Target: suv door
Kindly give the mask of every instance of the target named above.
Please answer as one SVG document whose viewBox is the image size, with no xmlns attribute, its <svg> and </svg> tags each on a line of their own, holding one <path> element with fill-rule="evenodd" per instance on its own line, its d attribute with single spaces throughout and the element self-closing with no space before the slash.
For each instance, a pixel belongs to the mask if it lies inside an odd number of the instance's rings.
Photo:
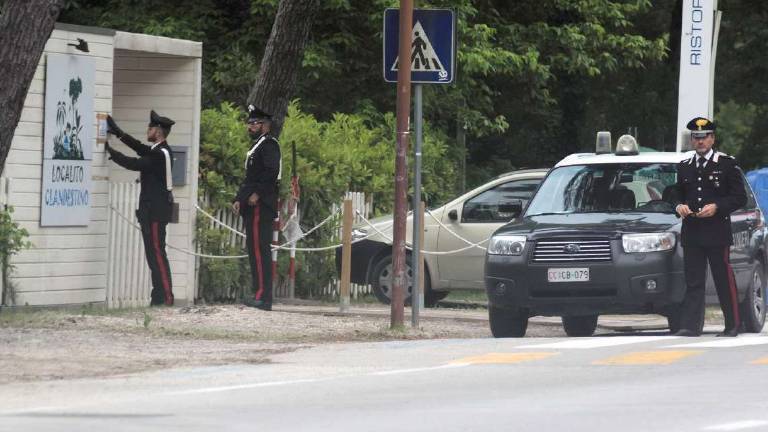
<svg viewBox="0 0 768 432">
<path fill-rule="evenodd" d="M 760 229 L 762 219 L 760 211 L 753 193 L 742 173 L 747 195 L 747 202 L 745 206 L 733 212 L 730 217 L 733 237 L 733 244 L 730 249 L 730 260 L 736 281 L 738 292 L 743 293 L 751 281 L 751 273 L 754 263 L 754 254 L 751 246 L 753 234 Z M 708 272 L 706 291 L 707 295 L 707 303 L 719 303 L 710 270 Z"/>
<path fill-rule="evenodd" d="M 523 178 L 499 184 L 468 199 L 453 209 L 446 209 L 442 221 L 450 230 L 472 243 L 477 243 L 489 238 L 494 231 L 512 219 L 503 207 L 508 206 L 515 200 L 521 200 L 524 209 L 543 178 Z M 440 279 L 447 282 L 451 288 L 484 288 L 483 273 L 485 250 L 474 247 L 457 253 L 446 255 L 439 255 L 437 259 Z M 440 227 L 437 244 L 438 251 L 452 251 L 468 247 L 466 243 L 444 228 Z M 456 210 L 458 219 L 454 221 L 449 216 L 452 210 Z"/>
</svg>

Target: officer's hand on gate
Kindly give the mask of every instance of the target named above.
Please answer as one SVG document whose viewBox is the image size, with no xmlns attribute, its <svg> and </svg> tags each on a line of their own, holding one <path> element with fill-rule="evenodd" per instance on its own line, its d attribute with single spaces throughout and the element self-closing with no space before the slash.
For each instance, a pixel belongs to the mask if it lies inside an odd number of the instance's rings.
<svg viewBox="0 0 768 432">
<path fill-rule="evenodd" d="M 232 203 L 232 209 L 235 214 L 239 214 L 240 212 L 240 202 L 238 201 L 236 201 Z"/>
<path fill-rule="evenodd" d="M 704 218 L 714 216 L 717 210 L 717 205 L 713 203 L 712 204 L 708 204 L 703 207 L 701 211 L 699 211 L 696 215 L 697 217 Z"/>
<path fill-rule="evenodd" d="M 254 192 L 254 193 L 251 194 L 248 199 L 248 204 L 251 206 L 255 206 L 257 203 L 259 198 L 258 194 Z"/>
<path fill-rule="evenodd" d="M 119 138 L 123 135 L 123 131 L 119 128 L 111 116 L 112 115 L 108 115 L 107 118 L 107 132 L 116 136 Z"/>
<path fill-rule="evenodd" d="M 683 218 L 684 218 L 694 213 L 690 209 L 686 204 L 681 204 L 676 207 L 676 209 L 677 213 Z"/>
</svg>

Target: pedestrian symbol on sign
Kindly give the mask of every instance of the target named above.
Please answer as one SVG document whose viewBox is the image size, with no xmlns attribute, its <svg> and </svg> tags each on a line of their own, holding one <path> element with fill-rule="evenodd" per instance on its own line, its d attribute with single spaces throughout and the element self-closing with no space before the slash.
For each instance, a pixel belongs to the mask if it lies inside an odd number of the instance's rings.
<svg viewBox="0 0 768 432">
<path fill-rule="evenodd" d="M 444 67 L 439 58 L 420 22 L 416 21 L 412 31 L 412 35 L 411 68 L 413 72 L 437 72 L 440 80 L 447 80 L 448 76 L 448 72 Z M 399 57 L 397 57 L 391 67 L 391 71 L 398 72 Z"/>
</svg>

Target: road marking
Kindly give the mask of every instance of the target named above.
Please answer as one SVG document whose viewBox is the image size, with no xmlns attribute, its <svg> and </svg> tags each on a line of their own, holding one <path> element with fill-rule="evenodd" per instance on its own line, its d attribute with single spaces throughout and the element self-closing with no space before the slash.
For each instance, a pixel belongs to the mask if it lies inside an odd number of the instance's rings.
<svg viewBox="0 0 768 432">
<path fill-rule="evenodd" d="M 715 425 L 704 428 L 703 430 L 712 431 L 734 431 L 748 429 L 753 429 L 759 427 L 768 425 L 768 421 L 760 420 L 747 420 L 719 425 Z"/>
<path fill-rule="evenodd" d="M 687 347 L 698 348 L 698 347 L 705 348 L 726 348 L 746 346 L 751 346 L 768 344 L 768 337 L 760 336 L 745 336 L 747 335 L 734 338 L 719 338 L 716 340 L 686 344 L 682 344 L 670 346 L 672 348 Z"/>
<path fill-rule="evenodd" d="M 616 336 L 613 337 L 576 338 L 554 343 L 527 345 L 516 347 L 523 349 L 539 349 L 543 348 L 552 349 L 586 349 L 617 346 L 630 344 L 652 342 L 662 340 L 671 340 L 680 338 L 675 336 Z"/>
<path fill-rule="evenodd" d="M 374 372 L 366 375 L 381 376 L 396 375 L 398 374 L 411 373 L 431 371 L 445 369 L 455 368 L 460 367 L 467 366 L 467 364 L 447 364 L 439 366 L 419 368 L 405 369 L 400 369 L 377 372 Z"/>
<path fill-rule="evenodd" d="M 768 365 L 768 357 L 763 357 L 765 358 L 758 359 L 751 362 L 750 364 L 759 365 Z"/>
<path fill-rule="evenodd" d="M 321 378 L 314 378 L 293 380 L 273 381 L 245 384 L 226 386 L 202 388 L 164 393 L 172 396 L 211 393 L 233 391 L 238 390 L 258 388 L 322 382 L 339 379 L 372 376 L 383 376 L 430 371 L 455 368 L 466 366 L 466 364 L 448 364 L 432 367 L 401 369 L 390 370 L 356 375 L 343 375 Z"/>
<path fill-rule="evenodd" d="M 551 357 L 558 354 L 554 352 L 528 352 L 524 353 L 490 353 L 478 356 L 468 357 L 452 361 L 450 364 L 459 365 L 494 364 L 508 364 L 519 363 L 544 359 Z"/>
<path fill-rule="evenodd" d="M 659 351 L 637 352 L 615 356 L 606 359 L 594 361 L 593 364 L 598 365 L 652 365 L 657 364 L 664 365 L 674 363 L 684 358 L 703 353 L 703 351 L 668 351 Z"/>
</svg>

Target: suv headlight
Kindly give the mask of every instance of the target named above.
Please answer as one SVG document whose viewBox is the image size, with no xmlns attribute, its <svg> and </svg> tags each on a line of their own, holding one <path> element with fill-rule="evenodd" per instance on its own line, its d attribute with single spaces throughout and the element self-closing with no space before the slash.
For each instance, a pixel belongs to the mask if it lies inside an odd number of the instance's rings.
<svg viewBox="0 0 768 432">
<path fill-rule="evenodd" d="M 524 249 L 526 242 L 526 236 L 508 235 L 498 235 L 491 238 L 487 252 L 493 255 L 521 255 Z"/>
<path fill-rule="evenodd" d="M 676 238 L 674 233 L 668 232 L 664 233 L 629 234 L 622 235 L 622 241 L 624 252 L 629 253 L 639 253 L 670 250 L 674 248 L 676 244 Z"/>
</svg>

